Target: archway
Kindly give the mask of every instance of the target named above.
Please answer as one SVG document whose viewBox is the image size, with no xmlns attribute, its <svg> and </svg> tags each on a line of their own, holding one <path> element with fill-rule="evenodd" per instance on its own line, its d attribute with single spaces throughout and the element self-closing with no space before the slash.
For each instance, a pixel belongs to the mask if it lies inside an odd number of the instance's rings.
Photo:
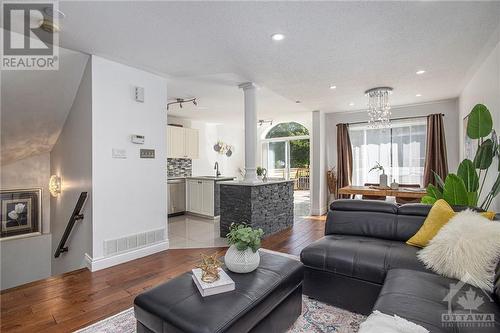
<svg viewBox="0 0 500 333">
<path fill-rule="evenodd" d="M 310 199 L 310 195 L 309 191 L 310 187 L 310 147 L 309 130 L 302 124 L 295 122 L 279 123 L 269 129 L 262 140 L 262 157 L 263 165 L 267 170 L 268 177 L 273 178 L 279 178 L 294 181 L 295 213 L 298 216 L 302 216 L 309 215 Z"/>
</svg>

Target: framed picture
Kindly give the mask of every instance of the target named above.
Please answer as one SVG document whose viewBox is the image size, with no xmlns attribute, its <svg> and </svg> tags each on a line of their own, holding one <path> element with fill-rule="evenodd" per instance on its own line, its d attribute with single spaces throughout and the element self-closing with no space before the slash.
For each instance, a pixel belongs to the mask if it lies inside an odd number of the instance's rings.
<svg viewBox="0 0 500 333">
<path fill-rule="evenodd" d="M 1 238 L 3 238 L 41 232 L 41 201 L 42 191 L 39 187 L 32 189 L 6 190 L 0 190 L 0 219 L 1 217 L 0 230 Z"/>
<path fill-rule="evenodd" d="M 464 154 L 464 158 L 468 159 L 472 161 L 473 161 L 477 150 L 477 146 L 478 144 L 476 139 L 472 139 L 467 136 L 467 132 L 468 116 L 465 116 L 463 120 L 463 130 Z"/>
</svg>

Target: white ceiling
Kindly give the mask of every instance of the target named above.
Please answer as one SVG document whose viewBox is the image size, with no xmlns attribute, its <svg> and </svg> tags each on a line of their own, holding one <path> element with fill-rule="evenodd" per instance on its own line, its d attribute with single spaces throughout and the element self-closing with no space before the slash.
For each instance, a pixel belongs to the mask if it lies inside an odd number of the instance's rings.
<svg viewBox="0 0 500 333">
<path fill-rule="evenodd" d="M 1 151 L 0 158 L 1 164 L 7 164 L 33 155 L 50 152 L 57 139 L 72 105 L 76 93 L 80 83 L 88 56 L 77 52 L 60 48 L 59 52 L 60 66 L 58 71 L 2 71 L 1 76 Z"/>
<path fill-rule="evenodd" d="M 259 117 L 272 118 L 303 110 L 344 111 L 363 108 L 366 102 L 363 92 L 369 88 L 381 85 L 394 87 L 393 105 L 403 105 L 455 97 L 459 94 L 467 73 L 499 24 L 500 2 L 433 2 L 429 1 L 401 2 L 138 2 L 82 2 L 60 1 L 60 9 L 65 13 L 60 40 L 64 47 L 102 56 L 134 66 L 165 75 L 170 79 L 168 93 L 171 98 L 197 96 L 202 108 L 171 113 L 177 115 L 210 119 L 216 121 L 241 120 L 242 92 L 237 89 L 236 84 L 246 81 L 253 81 L 259 85 Z M 275 32 L 285 33 L 286 39 L 275 43 L 270 37 Z M 428 72 L 420 76 L 414 75 L 420 68 Z M 337 90 L 329 90 L 330 83 L 337 85 Z M 296 105 L 295 100 L 301 100 L 302 104 Z"/>
<path fill-rule="evenodd" d="M 363 93 L 366 89 L 381 85 L 394 87 L 392 105 L 413 104 L 458 96 L 468 73 L 499 24 L 500 2 L 173 2 L 133 1 L 85 2 L 60 1 L 60 8 L 67 16 L 61 23 L 60 43 L 63 47 L 101 56 L 163 75 L 168 78 L 168 94 L 170 98 L 197 96 L 200 108 L 186 106 L 181 110 L 168 111 L 172 115 L 222 123 L 243 123 L 243 93 L 236 87 L 240 82 L 253 81 L 259 85 L 258 98 L 259 119 L 288 119 L 303 118 L 307 111 L 319 109 L 328 112 L 363 109 L 366 103 Z M 12 87 L 23 84 L 22 90 L 2 86 L 2 107 L 8 106 L 8 114 L 1 117 L 9 126 L 2 123 L 2 149 L 7 143 L 20 142 L 2 151 L 2 157 L 9 155 L 12 160 L 31 153 L 26 150 L 45 151 L 57 135 L 56 127 L 65 117 L 73 97 L 69 91 L 75 87 L 75 81 L 67 82 L 73 75 L 76 53 L 71 57 L 61 59 L 62 73 L 31 72 L 21 73 L 2 73 Z M 41 128 L 37 139 L 23 132 L 23 128 Z M 58 104 L 41 111 L 40 101 L 48 99 Z M 270 37 L 275 32 L 285 33 L 286 39 L 275 43 Z M 420 76 L 414 75 L 420 68 L 428 72 Z M 41 82 L 55 82 L 40 90 Z M 14 119 L 12 110 L 23 116 Z M 337 85 L 336 91 L 328 89 L 331 84 Z"/>
<path fill-rule="evenodd" d="M 243 92 L 238 86 L 239 83 L 246 82 L 244 78 L 228 74 L 188 78 L 172 78 L 168 80 L 167 86 L 167 90 L 169 97 L 169 101 L 173 101 L 178 97 L 186 99 L 197 97 L 198 107 L 191 103 L 184 103 L 182 109 L 177 105 L 172 105 L 168 111 L 168 115 L 217 123 L 243 124 L 244 109 Z M 265 87 L 257 87 L 257 108 L 261 117 L 275 119 L 279 118 L 284 114 L 295 118 L 307 113 L 308 109 L 302 105 L 289 100 L 277 94 Z"/>
</svg>

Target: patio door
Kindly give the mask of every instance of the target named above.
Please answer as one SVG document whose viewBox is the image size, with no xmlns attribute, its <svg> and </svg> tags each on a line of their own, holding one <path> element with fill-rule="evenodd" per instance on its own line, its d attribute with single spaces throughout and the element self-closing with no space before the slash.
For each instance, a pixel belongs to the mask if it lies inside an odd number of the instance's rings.
<svg viewBox="0 0 500 333">
<path fill-rule="evenodd" d="M 272 142 L 267 142 L 267 166 L 266 168 L 268 172 L 267 175 L 271 178 L 283 178 L 289 181 L 289 171 L 290 167 L 289 158 L 289 146 L 288 141 L 276 141 Z"/>
<path fill-rule="evenodd" d="M 303 189 L 309 189 L 309 138 L 303 139 L 289 139 L 266 142 L 264 148 L 267 152 L 267 163 L 268 177 L 281 178 L 288 180 L 302 179 L 304 184 L 300 184 Z"/>
</svg>

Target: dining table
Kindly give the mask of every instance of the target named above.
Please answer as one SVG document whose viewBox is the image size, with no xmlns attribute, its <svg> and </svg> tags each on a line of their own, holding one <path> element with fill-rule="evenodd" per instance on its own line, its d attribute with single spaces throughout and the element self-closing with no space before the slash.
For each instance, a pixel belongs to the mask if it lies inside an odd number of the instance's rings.
<svg viewBox="0 0 500 333">
<path fill-rule="evenodd" d="M 373 186 L 351 186 L 353 185 L 343 187 L 338 190 L 338 194 L 347 195 L 355 195 L 378 196 L 390 196 L 402 198 L 412 198 L 417 199 L 421 198 L 426 195 L 426 188 L 418 188 L 402 187 L 396 188 Z"/>
</svg>

